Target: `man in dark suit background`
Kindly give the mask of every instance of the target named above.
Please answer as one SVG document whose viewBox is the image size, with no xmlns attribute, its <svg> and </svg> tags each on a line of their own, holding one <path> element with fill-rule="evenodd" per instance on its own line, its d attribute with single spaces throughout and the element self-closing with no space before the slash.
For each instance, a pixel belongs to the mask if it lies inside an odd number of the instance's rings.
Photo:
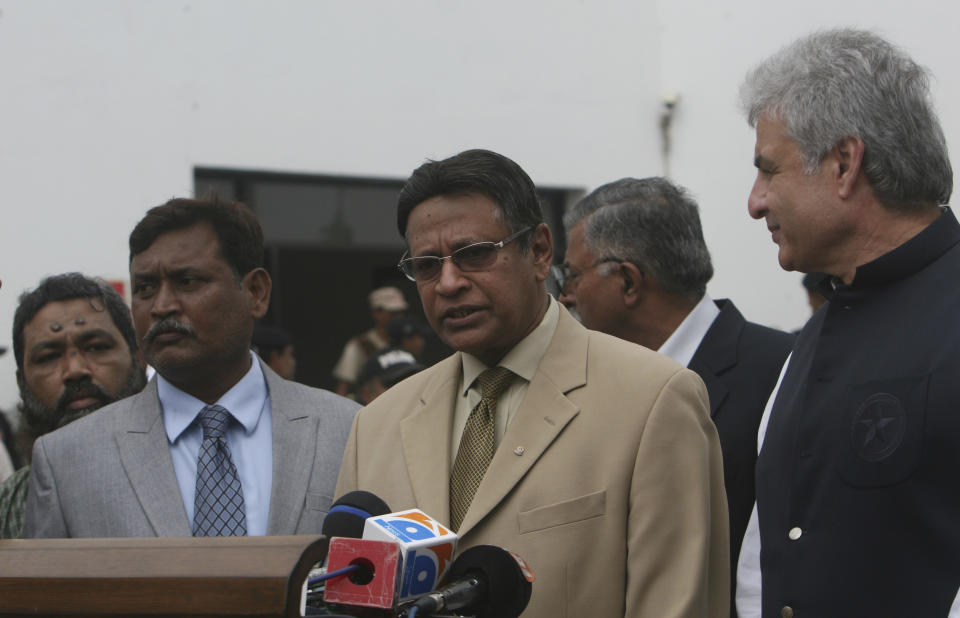
<svg viewBox="0 0 960 618">
<path fill-rule="evenodd" d="M 266 314 L 272 282 L 263 265 L 263 234 L 255 215 L 241 204 L 206 200 L 175 199 L 148 212 L 130 235 L 130 262 L 135 330 L 144 357 L 158 372 L 141 394 L 118 402 L 36 441 L 24 529 L 24 537 L 72 537 L 245 535 L 318 533 L 331 501 L 344 445 L 357 404 L 336 395 L 283 380 L 250 351 L 254 320 Z M 220 499 L 231 505 L 230 510 L 217 505 Z"/>
<path fill-rule="evenodd" d="M 714 270 L 703 236 L 697 205 L 685 191 L 662 177 L 640 179 L 625 178 L 602 186 L 579 202 L 563 219 L 569 236 L 565 265 L 554 267 L 554 274 L 563 291 L 560 300 L 578 312 L 584 325 L 659 351 L 699 374 L 707 386 L 712 418 L 717 427 L 723 453 L 725 483 L 730 515 L 732 568 L 736 567 L 739 548 L 754 501 L 754 468 L 757 454 L 756 438 L 763 409 L 793 343 L 792 335 L 746 321 L 729 299 L 714 301 L 705 292 Z"/>
</svg>

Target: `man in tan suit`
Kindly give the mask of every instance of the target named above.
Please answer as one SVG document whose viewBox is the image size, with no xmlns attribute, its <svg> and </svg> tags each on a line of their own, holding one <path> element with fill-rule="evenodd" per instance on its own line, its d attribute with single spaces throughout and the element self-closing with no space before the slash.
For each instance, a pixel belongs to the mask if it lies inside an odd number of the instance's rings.
<svg viewBox="0 0 960 618">
<path fill-rule="evenodd" d="M 545 283 L 553 255 L 552 234 L 543 219 L 532 181 L 515 162 L 490 151 L 471 150 L 442 161 L 429 161 L 414 172 L 399 197 L 398 224 L 410 251 L 400 268 L 416 283 L 428 320 L 442 339 L 458 353 L 393 387 L 357 415 L 347 445 L 336 494 L 363 488 L 380 496 L 395 510 L 418 507 L 458 531 L 461 550 L 477 544 L 495 544 L 525 557 L 537 576 L 525 617 L 594 616 L 717 617 L 728 613 L 728 532 L 720 447 L 702 380 L 675 362 L 635 344 L 583 328 L 546 292 Z M 488 367 L 501 372 L 493 381 L 505 386 L 499 394 L 490 393 Z"/>
</svg>

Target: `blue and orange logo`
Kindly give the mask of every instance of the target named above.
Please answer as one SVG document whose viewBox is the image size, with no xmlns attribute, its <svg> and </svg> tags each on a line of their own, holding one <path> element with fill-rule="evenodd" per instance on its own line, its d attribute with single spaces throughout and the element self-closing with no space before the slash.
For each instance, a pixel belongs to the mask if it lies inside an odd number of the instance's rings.
<svg viewBox="0 0 960 618">
<path fill-rule="evenodd" d="M 452 532 L 422 512 L 414 511 L 408 513 L 394 514 L 373 518 L 375 523 L 397 539 L 398 543 L 413 545 L 405 550 L 403 573 L 400 594 L 401 599 L 428 593 L 434 590 L 439 580 L 446 571 L 452 559 L 456 546 L 455 540 L 430 544 L 429 541 L 450 535 L 456 538 Z"/>
</svg>

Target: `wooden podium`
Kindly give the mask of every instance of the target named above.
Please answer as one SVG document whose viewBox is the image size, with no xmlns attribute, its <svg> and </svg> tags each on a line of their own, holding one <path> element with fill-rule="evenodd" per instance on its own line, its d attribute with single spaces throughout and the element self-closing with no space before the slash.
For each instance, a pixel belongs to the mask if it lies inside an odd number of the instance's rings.
<svg viewBox="0 0 960 618">
<path fill-rule="evenodd" d="M 214 616 L 299 617 L 302 588 L 311 568 L 325 558 L 328 541 L 324 536 L 271 536 L 255 537 L 0 540 L 0 616 L 148 616 L 161 617 Z"/>
</svg>

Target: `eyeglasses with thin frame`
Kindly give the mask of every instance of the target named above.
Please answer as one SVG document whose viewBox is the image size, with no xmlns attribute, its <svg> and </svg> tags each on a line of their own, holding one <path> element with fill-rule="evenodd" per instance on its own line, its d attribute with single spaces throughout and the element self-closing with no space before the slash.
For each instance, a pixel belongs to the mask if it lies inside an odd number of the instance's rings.
<svg viewBox="0 0 960 618">
<path fill-rule="evenodd" d="M 410 280 L 419 283 L 427 282 L 439 276 L 442 270 L 443 261 L 449 259 L 463 272 L 477 272 L 490 268 L 496 260 L 498 251 L 511 242 L 534 229 L 535 226 L 530 226 L 513 234 L 498 242 L 485 241 L 472 244 L 463 247 L 446 256 L 426 256 L 408 257 L 401 259 L 398 265 L 399 270 Z"/>
<path fill-rule="evenodd" d="M 627 261 L 617 257 L 605 257 L 597 260 L 590 265 L 576 272 L 571 271 L 570 265 L 566 263 L 558 265 L 551 266 L 551 273 L 557 283 L 559 289 L 562 294 L 568 294 L 567 285 L 586 272 L 603 264 L 614 262 L 621 263 Z"/>
</svg>

